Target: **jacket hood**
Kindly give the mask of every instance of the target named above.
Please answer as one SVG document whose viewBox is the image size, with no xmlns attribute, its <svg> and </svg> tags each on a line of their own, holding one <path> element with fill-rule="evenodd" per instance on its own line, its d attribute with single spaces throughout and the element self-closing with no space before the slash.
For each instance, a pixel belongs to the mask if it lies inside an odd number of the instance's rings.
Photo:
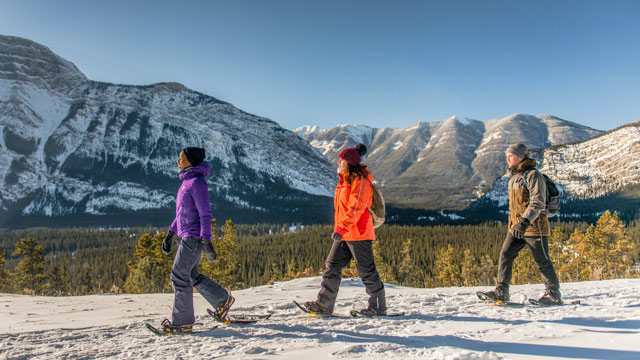
<svg viewBox="0 0 640 360">
<path fill-rule="evenodd" d="M 512 174 L 517 174 L 522 173 L 529 169 L 534 168 L 538 165 L 537 164 L 536 160 L 529 158 L 527 158 L 523 160 L 523 161 L 513 168 L 510 168 L 509 171 Z"/>
<path fill-rule="evenodd" d="M 210 164 L 206 161 L 204 161 L 196 166 L 187 168 L 180 172 L 179 177 L 182 180 L 184 180 L 200 176 L 205 177 L 210 174 Z"/>
</svg>

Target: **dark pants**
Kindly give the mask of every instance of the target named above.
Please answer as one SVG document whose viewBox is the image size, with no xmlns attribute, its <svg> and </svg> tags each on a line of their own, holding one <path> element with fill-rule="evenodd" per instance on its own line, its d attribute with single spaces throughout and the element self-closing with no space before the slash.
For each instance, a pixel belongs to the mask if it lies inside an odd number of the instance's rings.
<svg viewBox="0 0 640 360">
<path fill-rule="evenodd" d="M 508 233 L 502 247 L 499 260 L 498 279 L 498 287 L 509 287 L 512 277 L 513 263 L 519 252 L 527 245 L 535 262 L 542 275 L 545 286 L 548 290 L 552 290 L 556 291 L 560 288 L 558 279 L 554 268 L 549 256 L 548 241 L 548 237 L 527 237 L 523 239 L 514 238 L 510 233 Z"/>
<path fill-rule="evenodd" d="M 193 302 L 193 288 L 195 287 L 202 296 L 215 308 L 220 301 L 227 299 L 228 292 L 218 284 L 203 274 L 198 273 L 198 266 L 203 248 L 200 239 L 188 237 L 182 239 L 177 251 L 170 276 L 174 290 L 174 303 L 172 315 L 172 324 L 179 325 L 193 324 L 195 320 Z"/>
<path fill-rule="evenodd" d="M 386 311 L 386 303 L 384 285 L 381 280 L 375 266 L 372 245 L 372 240 L 365 240 L 361 241 L 334 241 L 326 262 L 326 268 L 321 286 L 322 286 L 317 298 L 317 303 L 332 312 L 333 312 L 337 295 L 341 281 L 341 270 L 348 265 L 353 257 L 355 260 L 358 273 L 366 288 L 366 291 L 369 296 L 369 306 L 375 308 L 381 312 Z"/>
</svg>

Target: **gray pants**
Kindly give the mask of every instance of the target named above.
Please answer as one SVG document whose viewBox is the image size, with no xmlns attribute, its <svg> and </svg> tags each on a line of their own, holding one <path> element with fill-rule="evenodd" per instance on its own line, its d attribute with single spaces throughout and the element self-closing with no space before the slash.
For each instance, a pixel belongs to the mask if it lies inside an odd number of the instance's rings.
<svg viewBox="0 0 640 360">
<path fill-rule="evenodd" d="M 523 239 L 514 238 L 510 233 L 508 233 L 502 247 L 500 254 L 498 273 L 498 287 L 508 288 L 511 282 L 512 276 L 513 263 L 519 252 L 523 249 L 525 245 L 529 247 L 530 252 L 542 275 L 545 286 L 548 290 L 552 290 L 556 291 L 560 288 L 558 279 L 554 268 L 549 256 L 548 241 L 548 237 L 527 237 Z"/>
<path fill-rule="evenodd" d="M 203 249 L 200 239 L 188 237 L 182 239 L 177 251 L 170 276 L 174 290 L 174 303 L 172 315 L 172 324 L 179 325 L 193 324 L 195 320 L 193 302 L 193 288 L 195 287 L 202 296 L 215 308 L 220 301 L 227 299 L 228 292 L 218 284 L 205 275 L 198 273 L 198 267 Z"/>
<path fill-rule="evenodd" d="M 360 241 L 334 241 L 326 262 L 326 268 L 321 286 L 322 286 L 317 298 L 317 303 L 332 312 L 333 312 L 341 280 L 341 270 L 348 265 L 353 257 L 355 260 L 358 273 L 366 288 L 366 292 L 370 296 L 368 302 L 369 306 L 379 310 L 381 312 L 386 311 L 386 302 L 384 286 L 375 267 L 372 245 L 372 240 L 364 240 Z"/>
</svg>

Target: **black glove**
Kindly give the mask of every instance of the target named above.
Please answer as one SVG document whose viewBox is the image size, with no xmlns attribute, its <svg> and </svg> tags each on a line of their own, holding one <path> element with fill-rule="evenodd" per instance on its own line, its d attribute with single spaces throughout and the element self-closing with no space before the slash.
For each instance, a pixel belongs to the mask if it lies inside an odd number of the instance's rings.
<svg viewBox="0 0 640 360">
<path fill-rule="evenodd" d="M 331 238 L 335 241 L 341 241 L 343 238 L 343 236 L 338 233 L 339 232 L 334 231 L 331 236 Z"/>
<path fill-rule="evenodd" d="M 529 226 L 530 225 L 530 221 L 526 218 L 521 218 L 518 224 L 516 224 L 513 228 L 511 232 L 514 238 L 522 239 L 524 238 L 524 234 L 526 230 Z"/>
<path fill-rule="evenodd" d="M 162 242 L 162 252 L 165 254 L 169 254 L 171 251 L 172 242 L 172 238 L 176 234 L 170 230 L 169 230 L 166 235 Z"/>
<path fill-rule="evenodd" d="M 205 256 L 207 260 L 207 261 L 211 262 L 217 259 L 217 255 L 213 246 L 212 242 L 209 240 L 204 240 L 203 238 L 202 242 L 204 249 Z"/>
</svg>

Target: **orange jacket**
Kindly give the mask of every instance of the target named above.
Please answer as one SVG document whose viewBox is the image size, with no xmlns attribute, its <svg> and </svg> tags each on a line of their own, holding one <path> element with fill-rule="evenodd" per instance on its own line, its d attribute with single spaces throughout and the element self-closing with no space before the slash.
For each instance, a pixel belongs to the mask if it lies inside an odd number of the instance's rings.
<svg viewBox="0 0 640 360">
<path fill-rule="evenodd" d="M 345 182 L 343 173 L 339 175 L 339 181 L 335 191 L 334 199 L 335 219 L 335 231 L 341 234 L 344 241 L 375 240 L 375 235 L 372 218 L 366 206 L 372 206 L 372 175 L 369 173 L 366 180 L 361 177 L 355 178 L 350 186 Z"/>
</svg>

